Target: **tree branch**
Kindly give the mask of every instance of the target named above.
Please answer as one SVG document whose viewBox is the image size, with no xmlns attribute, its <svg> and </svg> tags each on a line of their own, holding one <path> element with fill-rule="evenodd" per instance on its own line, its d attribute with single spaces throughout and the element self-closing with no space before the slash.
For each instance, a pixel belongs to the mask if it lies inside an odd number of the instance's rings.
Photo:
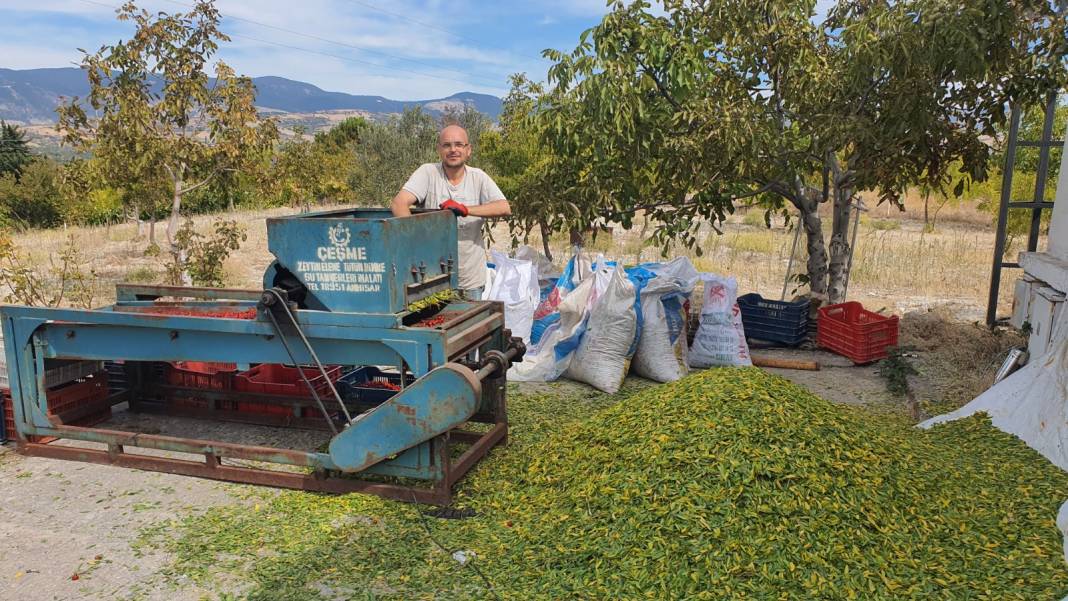
<svg viewBox="0 0 1068 601">
<path fill-rule="evenodd" d="M 198 183 L 191 186 L 182 188 L 181 193 L 184 194 L 195 190 L 207 184 L 223 171 L 234 171 L 231 169 L 218 168 Z"/>
</svg>

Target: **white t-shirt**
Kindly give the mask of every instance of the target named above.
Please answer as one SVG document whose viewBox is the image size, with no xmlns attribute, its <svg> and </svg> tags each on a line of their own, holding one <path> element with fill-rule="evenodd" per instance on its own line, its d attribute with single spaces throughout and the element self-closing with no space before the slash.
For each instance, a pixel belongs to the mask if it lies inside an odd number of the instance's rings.
<svg viewBox="0 0 1068 601">
<path fill-rule="evenodd" d="M 430 163 L 419 166 L 402 188 L 416 197 L 418 206 L 433 209 L 450 199 L 468 206 L 480 205 L 505 198 L 498 186 L 483 170 L 468 166 L 461 182 L 455 186 L 449 182 L 441 163 Z M 469 217 L 458 217 L 458 240 L 459 286 L 465 290 L 485 286 L 486 252 L 481 230 L 483 218 Z"/>
</svg>

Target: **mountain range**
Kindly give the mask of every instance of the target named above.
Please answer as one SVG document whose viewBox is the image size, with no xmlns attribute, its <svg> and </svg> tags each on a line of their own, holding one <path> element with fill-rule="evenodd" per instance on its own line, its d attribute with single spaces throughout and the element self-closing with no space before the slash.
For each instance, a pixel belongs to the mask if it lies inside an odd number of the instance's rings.
<svg viewBox="0 0 1068 601">
<path fill-rule="evenodd" d="M 262 111 L 276 113 L 311 114 L 335 111 L 353 111 L 367 114 L 372 117 L 400 113 L 407 108 L 419 106 L 432 114 L 439 115 L 450 107 L 456 109 L 467 104 L 496 121 L 501 111 L 502 100 L 495 96 L 470 92 L 462 92 L 443 98 L 407 101 L 393 100 L 381 96 L 359 95 L 326 91 L 311 84 L 274 76 L 252 78 L 257 90 L 256 104 Z M 55 122 L 55 108 L 63 97 L 85 97 L 89 92 L 89 85 L 84 72 L 78 67 L 17 70 L 0 68 L 0 119 L 31 124 L 44 124 Z"/>
</svg>

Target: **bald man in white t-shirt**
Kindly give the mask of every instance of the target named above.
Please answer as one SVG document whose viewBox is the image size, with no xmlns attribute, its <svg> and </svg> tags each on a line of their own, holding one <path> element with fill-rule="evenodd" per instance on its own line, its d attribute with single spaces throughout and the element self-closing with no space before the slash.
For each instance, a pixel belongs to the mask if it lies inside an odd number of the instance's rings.
<svg viewBox="0 0 1068 601">
<path fill-rule="evenodd" d="M 441 163 L 422 164 L 411 176 L 391 202 L 391 210 L 396 217 L 409 216 L 412 205 L 433 209 L 437 208 L 451 210 L 457 215 L 458 231 L 459 286 L 468 300 L 480 300 L 485 284 L 486 258 L 485 244 L 481 233 L 483 218 L 507 217 L 511 214 L 510 205 L 497 185 L 483 170 L 465 165 L 472 152 L 466 130 L 458 125 L 449 125 L 440 132 L 437 147 Z"/>
</svg>

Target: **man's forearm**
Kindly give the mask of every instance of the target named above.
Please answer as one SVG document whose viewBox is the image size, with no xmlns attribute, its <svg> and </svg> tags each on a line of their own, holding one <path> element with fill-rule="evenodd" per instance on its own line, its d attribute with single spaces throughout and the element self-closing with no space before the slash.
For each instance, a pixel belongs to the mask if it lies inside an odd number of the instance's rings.
<svg viewBox="0 0 1068 601">
<path fill-rule="evenodd" d="M 472 205 L 468 206 L 468 214 L 471 216 L 487 218 L 506 217 L 511 215 L 510 205 L 507 200 L 502 199 L 479 205 Z"/>
<path fill-rule="evenodd" d="M 396 217 L 406 217 L 411 215 L 411 205 L 415 200 L 414 195 L 404 190 L 402 190 L 392 199 L 390 207 L 393 215 Z"/>
</svg>

